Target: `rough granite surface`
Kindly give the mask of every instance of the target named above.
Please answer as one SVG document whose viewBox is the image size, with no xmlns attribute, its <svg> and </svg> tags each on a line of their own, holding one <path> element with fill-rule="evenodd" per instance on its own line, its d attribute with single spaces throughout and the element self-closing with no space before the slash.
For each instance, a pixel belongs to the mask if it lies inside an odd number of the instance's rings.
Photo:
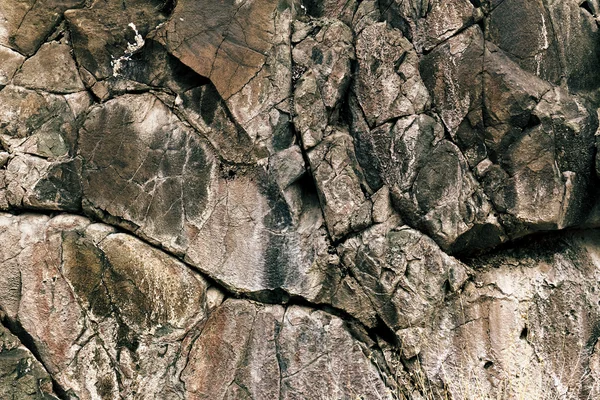
<svg viewBox="0 0 600 400">
<path fill-rule="evenodd" d="M 600 399 L 600 0 L 0 0 L 0 400 L 333 400 L 487 400 Z"/>
</svg>

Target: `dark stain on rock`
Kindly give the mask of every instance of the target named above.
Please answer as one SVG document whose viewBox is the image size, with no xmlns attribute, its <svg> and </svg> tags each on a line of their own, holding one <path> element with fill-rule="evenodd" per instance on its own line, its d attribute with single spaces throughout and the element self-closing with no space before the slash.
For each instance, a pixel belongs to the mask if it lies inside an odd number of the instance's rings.
<svg viewBox="0 0 600 400">
<path fill-rule="evenodd" d="M 281 288 L 286 282 L 289 268 L 292 264 L 292 261 L 289 256 L 288 250 L 287 235 L 283 234 L 270 234 L 264 257 L 265 259 L 264 265 L 265 277 L 265 286 L 272 289 Z"/>
<path fill-rule="evenodd" d="M 96 382 L 95 386 L 101 398 L 109 398 L 113 397 L 114 385 L 113 381 L 110 376 L 102 376 Z"/>
<path fill-rule="evenodd" d="M 200 113 L 204 121 L 209 125 L 213 123 L 217 109 L 222 101 L 221 97 L 214 85 L 210 84 L 203 88 L 197 99 L 200 106 Z"/>
<path fill-rule="evenodd" d="M 289 114 L 281 112 L 279 112 L 279 119 L 277 124 L 274 128 L 273 135 L 272 144 L 275 151 L 280 151 L 289 148 L 293 144 L 294 138 L 294 134 Z"/>
<path fill-rule="evenodd" d="M 90 310 L 96 315 L 100 317 L 105 317 L 110 315 L 112 311 L 107 292 L 105 288 L 102 284 L 102 276 L 107 266 L 108 262 L 103 254 L 90 240 L 83 237 L 80 233 L 73 231 L 67 231 L 62 234 L 63 272 L 65 276 L 73 286 L 76 294 L 87 303 Z"/>
<path fill-rule="evenodd" d="M 290 247 L 289 241 L 291 237 L 288 228 L 293 227 L 293 219 L 288 204 L 279 189 L 276 183 L 272 181 L 269 175 L 265 172 L 259 169 L 257 181 L 258 180 L 260 193 L 265 197 L 270 210 L 263 220 L 264 227 L 269 230 L 269 237 L 264 256 L 265 285 L 269 288 L 274 289 L 279 288 L 286 282 L 287 278 L 293 271 L 288 270 L 295 263 L 290 257 L 288 248 Z"/>
<path fill-rule="evenodd" d="M 325 2 L 318 0 L 303 0 L 302 3 L 303 6 L 307 15 L 308 15 L 315 18 L 319 18 L 323 16 L 324 10 L 323 3 Z"/>
<path fill-rule="evenodd" d="M 196 138 L 189 138 L 188 146 L 189 150 L 186 157 L 186 169 L 183 171 L 184 175 L 183 202 L 186 215 L 191 218 L 196 218 L 203 212 L 208 202 L 208 194 L 211 176 L 210 173 L 212 166 L 200 144 Z"/>
<path fill-rule="evenodd" d="M 313 47 L 312 50 L 311 58 L 315 64 L 319 65 L 323 63 L 323 54 L 321 50 L 317 47 Z"/>
<path fill-rule="evenodd" d="M 81 202 L 82 194 L 80 170 L 80 160 L 72 160 L 67 162 L 54 165 L 49 170 L 45 178 L 39 181 L 35 188 L 37 196 L 42 202 L 45 201 L 57 204 L 61 209 L 69 211 L 78 211 L 81 207 Z"/>
</svg>

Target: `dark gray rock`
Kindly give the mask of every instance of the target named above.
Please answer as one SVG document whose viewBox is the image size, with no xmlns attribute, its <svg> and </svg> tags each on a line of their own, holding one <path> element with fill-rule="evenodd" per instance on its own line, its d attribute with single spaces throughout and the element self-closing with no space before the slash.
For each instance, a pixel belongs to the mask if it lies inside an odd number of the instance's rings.
<svg viewBox="0 0 600 400">
<path fill-rule="evenodd" d="M 9 150 L 29 153 L 46 158 L 55 158 L 68 155 L 73 155 L 78 126 L 76 119 L 85 109 L 90 98 L 86 93 L 63 96 L 25 89 L 14 86 L 7 86 L 0 93 L 0 114 L 2 118 L 0 125 L 0 136 L 5 147 Z"/>
<path fill-rule="evenodd" d="M 1 398 L 20 400 L 32 399 L 32 400 L 41 398 L 51 400 L 57 399 L 52 388 L 52 380 L 42 365 L 26 347 L 22 345 L 18 338 L 11 333 L 7 328 L 0 324 L 0 394 Z"/>
<path fill-rule="evenodd" d="M 509 0 L 500 3 L 494 7 L 487 20 L 488 28 L 487 38 L 504 50 L 524 69 L 540 77 L 553 83 L 565 82 L 569 88 L 578 91 L 592 91 L 598 88 L 598 66 L 600 62 L 599 53 L 598 28 L 595 16 L 597 12 L 597 3 L 592 1 L 579 2 L 573 1 L 547 3 L 540 1 L 524 2 Z"/>
<path fill-rule="evenodd" d="M 126 3 L 116 0 L 110 0 L 105 2 L 96 2 L 89 8 L 67 11 L 65 15 L 73 43 L 73 52 L 83 75 L 90 74 L 88 86 L 92 86 L 94 82 L 117 76 L 121 73 L 121 69 L 131 56 L 144 46 L 146 35 L 158 25 L 165 20 L 164 12 L 161 8 L 162 3 L 158 0 L 149 2 L 138 0 L 134 0 Z"/>
</svg>

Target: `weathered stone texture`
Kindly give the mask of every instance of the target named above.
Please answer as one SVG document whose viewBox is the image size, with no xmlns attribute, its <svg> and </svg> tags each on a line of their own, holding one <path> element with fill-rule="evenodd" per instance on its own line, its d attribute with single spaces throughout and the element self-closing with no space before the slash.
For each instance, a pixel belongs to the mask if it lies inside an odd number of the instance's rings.
<svg viewBox="0 0 600 400">
<path fill-rule="evenodd" d="M 600 227 L 600 33 L 598 0 L 219 0 L 0 0 L 0 399 L 350 399 L 592 399 L 600 396 L 599 315 Z"/>
</svg>

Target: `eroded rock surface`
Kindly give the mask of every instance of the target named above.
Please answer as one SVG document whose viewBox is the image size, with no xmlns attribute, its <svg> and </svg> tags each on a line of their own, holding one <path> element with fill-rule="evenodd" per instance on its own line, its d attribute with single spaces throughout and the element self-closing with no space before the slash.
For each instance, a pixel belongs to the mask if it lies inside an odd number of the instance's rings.
<svg viewBox="0 0 600 400">
<path fill-rule="evenodd" d="M 600 261 L 599 21 L 598 1 L 501 0 L 251 0 L 107 1 L 3 0 L 0 9 L 0 398 L 14 399 L 500 399 L 596 399 L 600 377 L 598 292 Z"/>
</svg>

